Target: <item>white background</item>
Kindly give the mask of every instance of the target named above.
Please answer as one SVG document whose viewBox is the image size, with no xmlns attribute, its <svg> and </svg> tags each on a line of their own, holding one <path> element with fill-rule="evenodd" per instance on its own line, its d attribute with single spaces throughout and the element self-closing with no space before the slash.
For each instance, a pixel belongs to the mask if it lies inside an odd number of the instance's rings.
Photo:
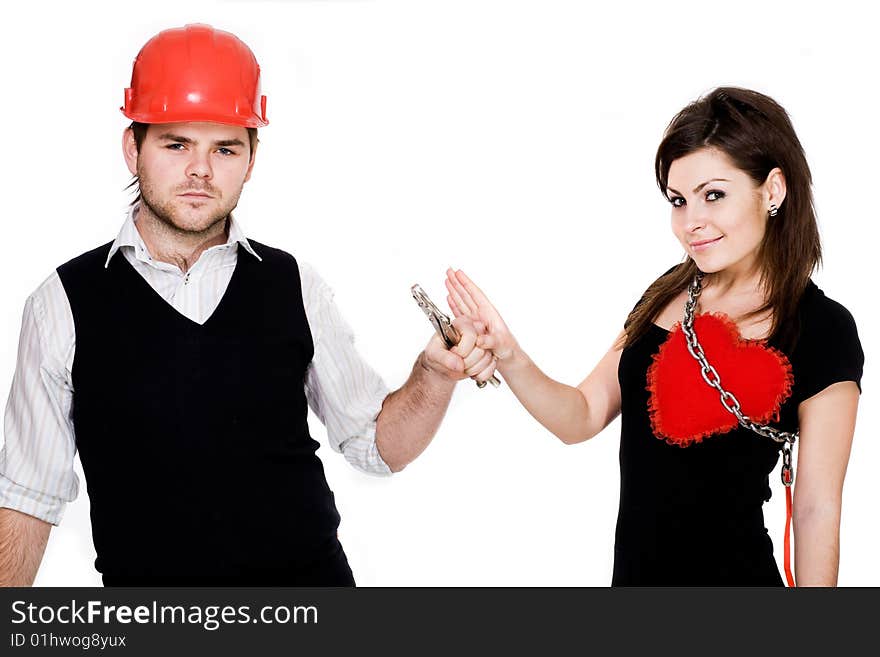
<svg viewBox="0 0 880 657">
<path fill-rule="evenodd" d="M 720 84 L 747 86 L 771 95 L 788 109 L 812 165 L 826 263 L 813 279 L 856 317 L 867 359 L 858 424 L 844 493 L 839 584 L 879 585 L 877 517 L 878 420 L 874 378 L 879 324 L 871 261 L 876 258 L 877 64 L 880 47 L 860 3 L 739 3 L 669 2 L 648 4 L 481 0 L 430 2 L 428 1 L 18 3 L 5 11 L 0 30 L 3 217 L 0 395 L 5 400 L 13 373 L 24 298 L 59 264 L 116 236 L 129 198 L 119 139 L 127 121 L 118 110 L 137 50 L 160 29 L 201 21 L 233 32 L 250 45 L 261 63 L 271 125 L 262 131 L 256 167 L 236 214 L 249 235 L 312 263 L 336 291 L 336 299 L 357 335 L 360 351 L 392 387 L 400 385 L 432 332 L 408 292 L 416 281 L 445 306 L 443 277 L 446 266 L 462 267 L 487 291 L 533 358 L 551 377 L 579 383 L 609 346 L 628 312 L 648 284 L 683 255 L 669 229 L 669 208 L 654 185 L 653 155 L 667 121 L 685 104 Z M 618 496 L 618 420 L 593 441 L 567 448 L 529 417 L 506 388 L 479 390 L 467 381 L 458 388 L 442 428 L 427 451 L 401 474 L 387 479 L 363 476 L 327 447 L 325 430 L 313 416 L 312 428 L 343 518 L 341 536 L 359 585 L 608 585 Z M 51 537 L 36 585 L 97 585 L 85 485 Z M 781 567 L 784 496 L 776 472 L 765 515 Z"/>
</svg>

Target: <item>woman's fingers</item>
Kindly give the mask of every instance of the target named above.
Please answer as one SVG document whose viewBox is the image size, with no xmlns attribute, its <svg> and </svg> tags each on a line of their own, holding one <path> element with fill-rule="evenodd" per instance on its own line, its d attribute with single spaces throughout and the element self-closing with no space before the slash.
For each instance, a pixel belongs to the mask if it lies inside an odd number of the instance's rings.
<svg viewBox="0 0 880 657">
<path fill-rule="evenodd" d="M 447 269 L 447 278 L 450 283 L 448 287 L 454 290 L 461 305 L 465 305 L 476 314 L 479 312 L 479 305 L 471 294 L 462 280 L 458 276 L 460 270 L 457 272 L 451 269 Z"/>
<path fill-rule="evenodd" d="M 489 365 L 483 370 L 476 375 L 472 375 L 471 378 L 479 382 L 485 382 L 489 380 L 494 374 L 496 369 L 497 363 L 497 359 L 493 357 L 490 361 Z"/>
<path fill-rule="evenodd" d="M 477 309 L 475 306 L 469 305 L 465 299 L 460 295 L 464 288 L 457 284 L 457 280 L 454 284 L 448 276 L 445 283 L 448 292 L 448 296 L 452 298 L 454 305 L 457 306 L 462 315 L 465 315 L 474 318 L 477 316 Z"/>
<path fill-rule="evenodd" d="M 447 303 L 451 311 L 456 318 L 458 317 L 465 316 L 466 313 L 461 309 L 449 293 L 447 296 Z"/>
<path fill-rule="evenodd" d="M 455 271 L 448 269 L 446 285 L 453 303 L 461 310 L 466 307 L 468 311 L 467 316 L 473 320 L 473 327 L 477 334 L 475 342 L 475 348 L 493 352 L 496 359 L 500 360 L 508 358 L 514 351 L 516 343 L 504 321 L 489 300 L 476 284 L 461 270 Z"/>
<path fill-rule="evenodd" d="M 489 351 L 490 351 L 498 347 L 498 342 L 495 336 L 491 334 L 479 334 L 476 340 L 476 347 Z"/>
<path fill-rule="evenodd" d="M 465 369 L 465 373 L 469 376 L 474 376 L 486 370 L 492 363 L 494 358 L 491 352 L 486 352 L 480 349 L 475 349 L 469 356 L 464 359 Z"/>
<path fill-rule="evenodd" d="M 475 307 L 486 306 L 492 307 L 491 303 L 484 293 L 480 289 L 462 270 L 457 270 L 455 274 L 456 279 L 460 284 L 463 289 L 462 297 L 468 299 Z"/>
<path fill-rule="evenodd" d="M 475 349 L 482 349 L 486 351 L 492 352 L 497 361 L 508 358 L 512 352 L 512 348 L 510 344 L 506 342 L 502 343 L 496 336 L 489 334 L 478 335 L 475 344 Z"/>
</svg>

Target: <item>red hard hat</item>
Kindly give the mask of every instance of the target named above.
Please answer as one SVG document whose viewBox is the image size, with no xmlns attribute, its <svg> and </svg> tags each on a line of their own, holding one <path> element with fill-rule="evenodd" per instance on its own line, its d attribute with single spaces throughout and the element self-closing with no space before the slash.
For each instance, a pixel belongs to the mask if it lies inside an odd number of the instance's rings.
<svg viewBox="0 0 880 657">
<path fill-rule="evenodd" d="M 184 27 L 164 30 L 149 40 L 140 51 L 134 63 L 130 88 L 125 89 L 124 105 L 120 109 L 126 117 L 141 123 L 161 123 L 203 121 L 253 128 L 266 126 L 266 96 L 260 94 L 260 68 L 251 50 L 233 34 L 201 24 L 191 24 Z"/>
</svg>

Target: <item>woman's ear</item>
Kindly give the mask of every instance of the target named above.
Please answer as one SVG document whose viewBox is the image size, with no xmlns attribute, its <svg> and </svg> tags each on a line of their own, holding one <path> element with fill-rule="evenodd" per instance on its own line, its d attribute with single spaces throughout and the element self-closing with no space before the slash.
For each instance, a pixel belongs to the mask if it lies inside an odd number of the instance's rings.
<svg viewBox="0 0 880 657">
<path fill-rule="evenodd" d="M 770 171 L 765 181 L 763 194 L 764 198 L 765 209 L 770 213 L 771 207 L 780 208 L 786 196 L 787 190 L 785 175 L 778 166 Z"/>
</svg>

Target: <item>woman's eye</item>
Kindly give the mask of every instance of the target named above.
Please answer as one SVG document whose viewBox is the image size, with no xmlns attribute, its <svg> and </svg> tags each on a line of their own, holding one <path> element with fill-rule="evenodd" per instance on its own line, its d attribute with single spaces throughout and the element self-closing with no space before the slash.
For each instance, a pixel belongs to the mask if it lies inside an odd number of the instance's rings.
<svg viewBox="0 0 880 657">
<path fill-rule="evenodd" d="M 669 201 L 673 207 L 682 207 L 685 203 L 684 197 L 677 196 L 669 199 Z"/>
<path fill-rule="evenodd" d="M 714 190 L 707 192 L 706 197 L 706 201 L 715 201 L 725 197 L 725 193 L 719 190 Z"/>
</svg>

